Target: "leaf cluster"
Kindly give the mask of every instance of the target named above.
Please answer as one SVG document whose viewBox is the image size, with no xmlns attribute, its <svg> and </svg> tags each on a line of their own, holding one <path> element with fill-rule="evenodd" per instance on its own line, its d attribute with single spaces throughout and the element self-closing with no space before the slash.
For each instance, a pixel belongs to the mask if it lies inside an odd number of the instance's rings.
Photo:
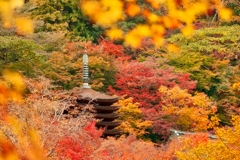
<svg viewBox="0 0 240 160">
<path fill-rule="evenodd" d="M 165 55 L 165 58 L 169 59 L 169 64 L 175 67 L 176 70 L 191 74 L 191 78 L 198 81 L 197 86 L 197 91 L 203 92 L 212 97 L 220 102 L 225 101 L 225 103 L 229 103 L 235 105 L 239 103 L 239 98 L 232 89 L 231 86 L 239 81 L 239 68 L 238 66 L 240 62 L 239 59 L 239 40 L 239 33 L 235 31 L 240 29 L 238 25 L 234 25 L 232 26 L 224 26 L 216 28 L 207 28 L 195 31 L 193 35 L 189 37 L 185 37 L 179 34 L 172 36 L 169 41 L 178 45 L 180 49 L 179 53 L 169 53 Z"/>
<path fill-rule="evenodd" d="M 38 28 L 37 32 L 48 31 L 46 32 L 59 31 L 65 32 L 67 36 L 71 39 L 79 40 L 97 40 L 102 32 L 103 32 L 101 28 L 98 26 L 91 23 L 78 7 L 78 0 L 49 0 L 42 4 L 36 6 L 31 12 L 33 18 L 44 22 L 43 26 L 42 26 Z"/>
<path fill-rule="evenodd" d="M 117 112 L 122 116 L 117 120 L 121 120 L 121 124 L 118 128 L 122 130 L 125 133 L 129 135 L 134 135 L 138 137 L 140 137 L 148 133 L 147 130 L 152 124 L 152 122 L 150 121 L 143 120 L 143 114 L 141 110 L 139 109 L 138 104 L 139 103 L 133 103 L 133 99 L 132 98 L 128 98 L 126 99 L 123 95 L 123 99 L 119 100 L 117 103 L 113 104 L 121 107 L 120 108 Z"/>
<path fill-rule="evenodd" d="M 199 141 L 199 143 L 194 145 L 193 144 L 194 139 L 201 138 L 197 136 L 188 138 L 189 139 L 183 140 L 185 141 L 182 145 L 184 146 L 178 151 L 177 152 L 177 158 L 182 160 L 189 159 L 198 159 L 200 158 L 204 160 L 211 159 L 221 159 L 225 160 L 230 159 L 238 160 L 239 158 L 238 153 L 239 155 L 239 147 L 240 147 L 238 142 L 239 138 L 239 116 L 237 116 L 232 118 L 233 127 L 229 128 L 220 128 L 216 130 L 217 139 L 215 140 Z"/>
<path fill-rule="evenodd" d="M 13 36 L 1 36 L 0 39 L 1 44 L 0 45 L 0 49 L 1 53 L 0 58 L 0 71 L 2 71 L 6 68 L 20 71 L 24 74 L 28 76 L 35 76 L 41 74 L 41 70 L 40 70 L 44 64 L 44 61 L 46 58 L 43 54 L 39 53 L 40 47 L 33 42 L 33 41 L 20 38 Z"/>
<path fill-rule="evenodd" d="M 162 94 L 158 90 L 160 86 L 164 86 L 168 88 L 172 88 L 178 84 L 182 89 L 187 89 L 190 93 L 195 89 L 196 85 L 196 81 L 191 81 L 189 75 L 190 74 L 177 73 L 173 71 L 174 70 L 169 68 L 165 69 L 159 68 L 157 61 L 151 60 L 153 61 L 144 61 L 142 62 L 132 61 L 127 64 L 119 65 L 118 69 L 118 73 L 116 75 L 116 83 L 115 87 L 109 87 L 109 91 L 114 94 L 121 95 L 127 95 L 127 97 L 132 97 L 134 103 L 139 103 L 139 108 L 143 114 L 143 119 L 146 120 L 153 121 L 153 128 L 154 132 L 162 135 L 166 138 L 170 134 L 166 131 L 176 123 L 167 118 L 163 118 L 164 116 L 162 109 L 162 99 L 161 101 Z"/>
</svg>

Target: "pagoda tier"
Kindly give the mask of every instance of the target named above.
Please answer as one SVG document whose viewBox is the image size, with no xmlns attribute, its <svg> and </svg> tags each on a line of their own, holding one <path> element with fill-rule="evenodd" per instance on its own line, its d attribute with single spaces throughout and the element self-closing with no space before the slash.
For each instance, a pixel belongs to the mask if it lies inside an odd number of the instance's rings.
<svg viewBox="0 0 240 160">
<path fill-rule="evenodd" d="M 112 121 L 114 122 L 104 121 L 99 121 L 101 122 L 97 122 L 96 125 L 100 127 L 104 127 L 102 128 L 107 127 L 107 129 L 113 129 L 121 124 L 121 122 L 116 122 Z"/>
<path fill-rule="evenodd" d="M 118 110 L 120 107 L 118 106 L 95 106 L 95 108 L 97 111 L 97 113 L 111 113 Z"/>
<path fill-rule="evenodd" d="M 110 130 L 106 130 L 104 131 L 104 135 L 105 137 L 109 136 L 113 136 L 120 135 L 122 132 L 120 130 L 116 129 L 112 129 Z"/>
<path fill-rule="evenodd" d="M 74 93 L 77 98 L 77 102 L 80 104 L 89 104 L 89 103 L 94 105 L 94 110 L 95 108 L 96 112 L 95 118 L 100 120 L 100 122 L 97 122 L 96 125 L 99 128 L 105 128 L 105 130 L 103 134 L 104 137 L 109 136 L 115 136 L 120 134 L 122 132 L 117 129 L 114 128 L 118 126 L 122 123 L 118 122 L 115 122 L 116 119 L 120 117 L 120 115 L 114 112 L 117 111 L 119 108 L 119 106 L 113 106 L 114 103 L 118 101 L 119 97 L 114 96 L 110 96 L 93 90 L 94 89 L 88 88 L 81 88 L 77 90 Z"/>
<path fill-rule="evenodd" d="M 95 116 L 95 118 L 99 119 L 103 119 L 105 121 L 112 121 L 120 117 L 120 115 L 115 113 L 107 113 L 101 114 L 103 113 L 97 113 Z"/>
</svg>

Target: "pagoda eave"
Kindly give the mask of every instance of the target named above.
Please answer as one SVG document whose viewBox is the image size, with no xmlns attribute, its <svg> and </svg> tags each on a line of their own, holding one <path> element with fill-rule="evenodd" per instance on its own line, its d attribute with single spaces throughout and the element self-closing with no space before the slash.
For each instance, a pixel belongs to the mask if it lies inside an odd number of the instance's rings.
<svg viewBox="0 0 240 160">
<path fill-rule="evenodd" d="M 78 90 L 77 88 L 75 92 L 74 90 L 74 94 L 76 95 L 78 101 L 84 100 L 95 101 L 101 103 L 101 102 L 106 103 L 114 103 L 118 101 L 119 99 L 119 97 L 117 96 L 112 96 L 101 93 L 94 90 L 90 88 L 78 88 Z"/>
<path fill-rule="evenodd" d="M 115 111 L 119 110 L 120 107 L 118 106 L 94 106 L 95 109 L 99 111 Z"/>
</svg>

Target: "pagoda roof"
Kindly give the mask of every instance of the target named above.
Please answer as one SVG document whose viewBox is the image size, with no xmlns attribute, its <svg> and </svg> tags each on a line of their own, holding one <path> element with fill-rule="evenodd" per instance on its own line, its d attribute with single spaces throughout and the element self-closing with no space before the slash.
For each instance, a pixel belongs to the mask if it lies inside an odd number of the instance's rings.
<svg viewBox="0 0 240 160">
<path fill-rule="evenodd" d="M 98 92 L 90 88 L 77 88 L 76 90 L 75 88 L 74 94 L 77 98 L 79 100 L 94 100 L 98 102 L 115 102 L 120 98 L 117 96 L 112 96 L 104 94 L 105 93 Z"/>
</svg>

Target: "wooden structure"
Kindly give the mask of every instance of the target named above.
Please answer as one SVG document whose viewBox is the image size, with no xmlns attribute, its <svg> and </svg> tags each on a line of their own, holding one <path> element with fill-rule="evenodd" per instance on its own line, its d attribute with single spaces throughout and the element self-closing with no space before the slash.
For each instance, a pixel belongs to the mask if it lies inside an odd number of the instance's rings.
<svg viewBox="0 0 240 160">
<path fill-rule="evenodd" d="M 77 103 L 80 105 L 84 105 L 91 104 L 93 105 L 96 112 L 95 117 L 95 118 L 100 120 L 100 121 L 96 123 L 96 127 L 101 128 L 105 128 L 105 130 L 103 134 L 104 137 L 109 136 L 115 136 L 121 133 L 120 130 L 114 128 L 120 125 L 122 123 L 114 121 L 120 116 L 120 115 L 114 112 L 120 108 L 117 106 L 113 106 L 114 103 L 118 101 L 119 98 L 115 96 L 111 96 L 92 90 L 94 89 L 88 88 L 80 88 L 75 94 L 77 97 Z"/>
<path fill-rule="evenodd" d="M 83 110 L 84 110 L 84 106 L 91 105 L 93 105 L 93 107 L 95 111 L 95 118 L 100 120 L 100 121 L 96 123 L 96 127 L 105 129 L 103 135 L 104 137 L 109 136 L 115 136 L 121 133 L 121 131 L 117 129 L 114 128 L 118 126 L 122 123 L 114 121 L 120 116 L 120 115 L 114 112 L 120 108 L 117 106 L 113 106 L 114 103 L 118 101 L 119 98 L 115 96 L 110 96 L 96 91 L 90 88 L 92 87 L 88 84 L 89 77 L 88 79 L 88 57 L 87 52 L 85 46 L 85 49 L 83 57 L 83 83 L 82 88 L 76 89 L 73 93 L 73 97 L 76 97 L 76 102 L 78 103 L 73 106 L 68 107 L 64 112 L 63 114 L 69 114 L 69 113 L 74 117 L 76 117 L 80 114 L 77 114 Z"/>
</svg>

